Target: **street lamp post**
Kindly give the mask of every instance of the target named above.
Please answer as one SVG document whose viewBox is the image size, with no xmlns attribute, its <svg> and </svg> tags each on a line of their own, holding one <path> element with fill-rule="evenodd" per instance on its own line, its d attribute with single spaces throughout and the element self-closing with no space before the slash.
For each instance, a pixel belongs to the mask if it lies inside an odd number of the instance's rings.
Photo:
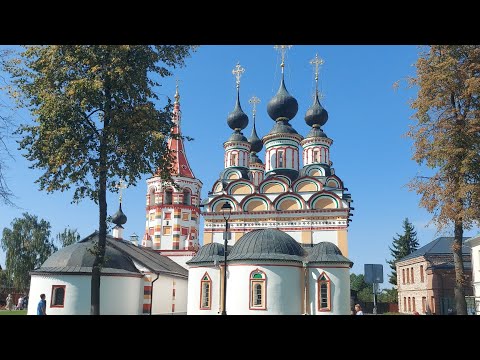
<svg viewBox="0 0 480 360">
<path fill-rule="evenodd" d="M 223 298 L 223 304 L 222 315 L 227 315 L 226 309 L 227 283 L 227 248 L 228 232 L 229 226 L 228 221 L 231 215 L 232 207 L 229 202 L 226 201 L 221 208 L 222 213 L 225 220 L 224 246 L 224 275 Z"/>
</svg>

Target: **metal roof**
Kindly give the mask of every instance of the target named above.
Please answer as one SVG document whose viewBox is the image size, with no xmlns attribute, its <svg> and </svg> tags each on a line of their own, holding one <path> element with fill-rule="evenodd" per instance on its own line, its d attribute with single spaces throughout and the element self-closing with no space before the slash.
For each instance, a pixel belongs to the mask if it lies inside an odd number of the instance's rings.
<svg viewBox="0 0 480 360">
<path fill-rule="evenodd" d="M 135 267 L 134 261 L 142 265 L 154 273 L 162 273 L 174 276 L 188 278 L 188 270 L 179 265 L 172 260 L 148 248 L 136 246 L 128 241 L 121 240 L 107 235 L 105 258 L 105 264 L 102 269 L 102 273 L 123 274 L 141 274 L 139 270 Z M 49 272 L 58 273 L 91 273 L 95 256 L 93 254 L 91 250 L 98 239 L 98 232 L 96 231 L 79 242 L 61 249 L 53 254 L 44 262 L 40 268 L 33 271 L 33 273 L 45 273 Z"/>
<path fill-rule="evenodd" d="M 122 240 L 108 236 L 107 237 L 107 246 L 114 247 L 135 261 L 141 264 L 150 270 L 155 273 L 163 273 L 183 277 L 188 277 L 188 270 L 184 268 L 169 258 L 158 253 L 151 249 L 134 245 L 128 241 Z"/>
<path fill-rule="evenodd" d="M 224 245 L 216 242 L 212 242 L 201 247 L 197 253 L 195 257 L 194 257 L 186 263 L 189 265 L 193 264 L 206 263 L 213 263 L 216 261 L 220 262 L 224 260 Z M 227 255 L 229 250 L 227 245 Z"/>
<path fill-rule="evenodd" d="M 301 246 L 289 235 L 277 229 L 261 229 L 251 231 L 242 236 L 235 244 L 227 258 L 227 261 L 240 260 L 275 260 L 302 261 L 305 252 Z"/>
<path fill-rule="evenodd" d="M 452 245 L 455 237 L 440 237 L 418 249 L 412 253 L 396 261 L 399 262 L 418 257 L 422 256 L 435 255 L 445 255 L 452 254 Z M 463 241 L 462 252 L 470 254 L 470 245 L 464 241 L 470 238 L 466 237 L 463 237 Z"/>
<path fill-rule="evenodd" d="M 93 252 L 94 245 L 92 241 L 88 241 L 85 239 L 61 249 L 53 254 L 44 262 L 40 268 L 35 270 L 45 272 L 45 269 L 52 269 L 52 272 L 67 272 L 72 273 L 77 271 L 84 272 L 90 272 L 95 259 Z M 130 258 L 118 250 L 114 248 L 107 246 L 105 252 L 105 263 L 102 271 L 120 273 L 135 273 L 139 274 L 139 272 Z"/>
<path fill-rule="evenodd" d="M 327 263 L 331 262 L 338 263 L 347 263 L 351 267 L 354 263 L 344 256 L 339 248 L 334 244 L 330 242 L 320 242 L 308 251 L 307 260 L 308 263 Z"/>
</svg>

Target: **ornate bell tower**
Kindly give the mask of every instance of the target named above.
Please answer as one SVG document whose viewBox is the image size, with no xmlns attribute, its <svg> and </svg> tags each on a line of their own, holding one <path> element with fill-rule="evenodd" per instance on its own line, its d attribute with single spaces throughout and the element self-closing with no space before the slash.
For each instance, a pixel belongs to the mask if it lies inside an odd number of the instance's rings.
<svg viewBox="0 0 480 360">
<path fill-rule="evenodd" d="M 177 81 L 173 114 L 173 121 L 174 125 L 171 132 L 173 136 L 168 140 L 168 147 L 174 154 L 175 158 L 173 168 L 172 177 L 174 184 L 165 181 L 158 176 L 154 176 L 147 180 L 146 211 L 146 229 L 142 242 L 142 246 L 149 247 L 170 258 L 186 268 L 185 262 L 195 255 L 199 247 L 199 210 L 202 182 L 195 178 L 187 159 L 181 133 L 181 122 L 180 99 Z"/>
</svg>

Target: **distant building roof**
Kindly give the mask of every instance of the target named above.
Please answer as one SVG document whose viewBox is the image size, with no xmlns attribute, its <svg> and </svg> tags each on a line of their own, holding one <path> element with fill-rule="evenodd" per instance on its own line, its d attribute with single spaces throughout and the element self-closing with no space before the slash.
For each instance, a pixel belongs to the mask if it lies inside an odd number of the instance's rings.
<svg viewBox="0 0 480 360">
<path fill-rule="evenodd" d="M 440 237 L 418 249 L 412 253 L 396 261 L 399 262 L 404 261 L 410 259 L 422 256 L 435 255 L 447 255 L 452 254 L 452 245 L 455 237 Z M 463 241 L 462 252 L 470 254 L 470 245 L 466 241 L 469 237 L 463 237 Z"/>
</svg>

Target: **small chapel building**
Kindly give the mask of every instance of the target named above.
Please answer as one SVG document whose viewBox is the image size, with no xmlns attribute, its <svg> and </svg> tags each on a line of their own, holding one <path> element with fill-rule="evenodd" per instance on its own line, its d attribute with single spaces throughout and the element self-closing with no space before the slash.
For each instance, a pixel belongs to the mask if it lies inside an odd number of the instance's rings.
<svg viewBox="0 0 480 360">
<path fill-rule="evenodd" d="M 170 259 L 150 249 L 138 246 L 137 242 L 122 240 L 122 226 L 127 221 L 120 204 L 120 210 L 114 215 L 112 220 L 116 225 L 112 236 L 108 234 L 106 241 L 105 264 L 101 271 L 100 304 L 100 315 L 185 314 L 187 305 L 187 285 L 188 271 Z M 91 301 L 91 285 L 92 267 L 95 257 L 92 251 L 98 240 L 98 232 L 95 232 L 78 242 L 61 249 L 50 256 L 40 267 L 31 272 L 31 282 L 29 296 L 28 315 L 36 315 L 38 301 L 43 292 L 46 296 L 47 306 L 46 311 L 47 315 L 90 315 Z"/>
</svg>

